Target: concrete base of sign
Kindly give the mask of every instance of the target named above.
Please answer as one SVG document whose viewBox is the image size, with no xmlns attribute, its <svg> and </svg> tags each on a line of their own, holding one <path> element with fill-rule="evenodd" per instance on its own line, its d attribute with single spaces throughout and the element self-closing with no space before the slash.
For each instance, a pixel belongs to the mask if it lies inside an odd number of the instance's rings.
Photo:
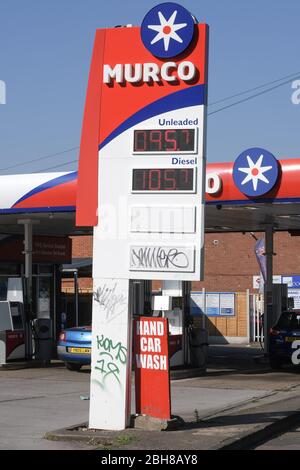
<svg viewBox="0 0 300 470">
<path fill-rule="evenodd" d="M 131 421 L 130 426 L 136 429 L 155 431 L 159 431 L 174 430 L 179 428 L 184 425 L 184 420 L 177 416 L 173 416 L 170 420 L 157 418 L 145 415 L 131 415 Z"/>
</svg>

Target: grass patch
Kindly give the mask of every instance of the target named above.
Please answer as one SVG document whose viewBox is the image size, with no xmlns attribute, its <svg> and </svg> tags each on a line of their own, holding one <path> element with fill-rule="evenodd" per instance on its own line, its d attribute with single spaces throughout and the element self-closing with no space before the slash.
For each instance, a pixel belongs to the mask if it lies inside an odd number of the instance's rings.
<svg viewBox="0 0 300 470">
<path fill-rule="evenodd" d="M 136 437 L 132 436 L 127 435 L 129 434 L 125 434 L 117 437 L 110 442 L 109 442 L 98 447 L 96 450 L 108 450 L 117 449 L 124 445 L 125 445 L 129 444 L 135 440 L 136 440 Z"/>
</svg>

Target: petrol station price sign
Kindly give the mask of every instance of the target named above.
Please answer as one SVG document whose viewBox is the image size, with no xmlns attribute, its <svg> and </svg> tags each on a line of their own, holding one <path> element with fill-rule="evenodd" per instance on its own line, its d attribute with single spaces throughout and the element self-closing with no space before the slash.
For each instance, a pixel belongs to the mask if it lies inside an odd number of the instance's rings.
<svg viewBox="0 0 300 470">
<path fill-rule="evenodd" d="M 182 246 L 193 254 L 192 264 L 174 272 L 172 264 L 167 262 L 161 270 L 158 266 L 155 279 L 201 280 L 203 271 L 204 203 L 206 104 L 207 98 L 207 63 L 208 29 L 207 24 L 197 24 L 193 16 L 183 7 L 175 3 L 163 3 L 152 8 L 145 16 L 141 27 L 127 27 L 97 30 L 88 87 L 80 154 L 77 211 L 77 224 L 94 226 L 94 277 L 129 279 L 141 279 L 140 269 L 134 270 L 130 261 L 133 245 L 144 245 L 146 250 L 156 246 L 177 248 Z M 179 231 L 177 223 L 176 237 L 173 229 L 177 211 L 180 206 L 186 215 Z M 163 218 L 163 235 L 157 223 L 153 224 L 149 220 L 147 232 L 143 228 L 150 212 L 154 219 Z M 147 262 L 141 278 L 153 279 L 153 265 L 147 272 Z M 118 212 L 121 200 L 124 204 L 124 211 Z M 187 231 L 186 225 L 194 228 Z M 168 226 L 170 239 L 166 235 Z"/>
<path fill-rule="evenodd" d="M 77 196 L 76 222 L 78 226 L 93 226 L 93 280 L 94 284 L 90 426 L 105 429 L 123 429 L 125 425 L 124 410 L 128 410 L 130 371 L 130 350 L 129 279 L 152 279 L 189 281 L 202 279 L 203 270 L 205 154 L 207 83 L 208 29 L 207 24 L 198 24 L 190 12 L 177 3 L 168 2 L 154 6 L 145 16 L 140 27 L 122 27 L 97 30 L 92 57 L 84 114 L 80 150 Z"/>
</svg>

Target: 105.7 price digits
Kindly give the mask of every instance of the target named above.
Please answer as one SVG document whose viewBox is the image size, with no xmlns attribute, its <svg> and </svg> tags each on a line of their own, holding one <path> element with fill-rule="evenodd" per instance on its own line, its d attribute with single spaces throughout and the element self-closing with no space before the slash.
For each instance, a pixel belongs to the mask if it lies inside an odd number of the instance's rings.
<svg viewBox="0 0 300 470">
<path fill-rule="evenodd" d="M 133 169 L 132 191 L 192 191 L 194 188 L 194 169 L 174 169 L 153 168 L 149 169 Z"/>
</svg>

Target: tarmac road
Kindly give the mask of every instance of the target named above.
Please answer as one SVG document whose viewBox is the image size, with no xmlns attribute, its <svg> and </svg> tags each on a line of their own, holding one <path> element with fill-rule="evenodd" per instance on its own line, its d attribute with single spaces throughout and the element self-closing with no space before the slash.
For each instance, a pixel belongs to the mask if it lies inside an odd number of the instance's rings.
<svg viewBox="0 0 300 470">
<path fill-rule="evenodd" d="M 88 420 L 89 401 L 81 398 L 89 396 L 89 368 L 85 368 L 79 373 L 69 371 L 57 364 L 51 367 L 13 370 L 0 369 L 0 449 L 91 449 L 88 445 L 76 442 L 54 442 L 43 439 L 44 434 L 48 431 L 82 423 Z M 252 358 L 261 351 L 252 347 L 215 346 L 210 348 L 209 368 L 206 375 L 197 378 L 172 381 L 171 387 L 172 395 L 172 413 L 180 416 L 188 422 L 216 413 L 221 409 L 233 407 L 245 401 L 256 400 L 277 390 L 286 389 L 299 384 L 299 372 L 291 371 L 273 372 L 265 365 L 255 364 Z"/>
</svg>

